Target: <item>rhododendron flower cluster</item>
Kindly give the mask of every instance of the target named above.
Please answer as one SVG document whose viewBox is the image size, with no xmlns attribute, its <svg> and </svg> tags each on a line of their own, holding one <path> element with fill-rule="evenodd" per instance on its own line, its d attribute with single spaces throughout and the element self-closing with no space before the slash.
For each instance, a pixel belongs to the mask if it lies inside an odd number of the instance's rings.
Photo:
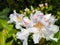
<svg viewBox="0 0 60 45">
<path fill-rule="evenodd" d="M 59 40 L 56 38 L 54 38 L 54 34 L 58 32 L 59 31 L 59 27 L 55 25 L 54 26 L 55 21 L 57 21 L 57 19 L 56 19 L 50 14 L 45 14 L 45 15 L 40 11 L 36 10 L 34 14 L 33 11 L 30 15 L 30 18 L 29 18 L 25 15 L 24 14 L 20 14 L 16 13 L 15 9 L 13 14 L 10 14 L 9 18 L 11 19 L 7 22 L 10 23 L 15 23 L 15 25 L 16 29 L 20 29 L 21 31 L 16 33 L 16 38 L 20 39 L 23 43 L 23 45 L 28 45 L 27 40 L 28 40 L 28 36 L 32 33 L 33 33 L 32 37 L 34 42 L 34 44 L 39 43 L 39 40 L 40 42 L 41 38 L 45 38 L 47 41 L 51 39 L 57 42 Z M 24 26 L 26 28 L 21 27 Z"/>
</svg>

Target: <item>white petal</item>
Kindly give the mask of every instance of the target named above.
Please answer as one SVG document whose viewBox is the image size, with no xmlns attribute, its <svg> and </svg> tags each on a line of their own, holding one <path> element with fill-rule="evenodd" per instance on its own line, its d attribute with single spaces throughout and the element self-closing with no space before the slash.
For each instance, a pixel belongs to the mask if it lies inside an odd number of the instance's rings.
<svg viewBox="0 0 60 45">
<path fill-rule="evenodd" d="M 53 40 L 57 42 L 59 40 L 56 38 L 50 38 Z"/>
<path fill-rule="evenodd" d="M 29 34 L 28 30 L 24 29 L 20 29 L 24 31 L 19 32 L 18 31 L 16 35 L 18 39 L 25 40 L 23 39 L 28 38 Z"/>
<path fill-rule="evenodd" d="M 38 28 L 33 27 L 31 28 L 26 29 L 31 33 L 37 33 L 40 32 L 36 29 Z"/>
<path fill-rule="evenodd" d="M 31 22 L 29 18 L 28 20 L 28 17 L 24 17 L 22 22 L 24 23 L 22 24 L 26 27 L 29 27 Z"/>
<path fill-rule="evenodd" d="M 46 14 L 44 17 L 46 21 L 50 19 L 51 15 L 52 14 Z"/>
<path fill-rule="evenodd" d="M 35 34 L 33 34 L 33 40 L 35 44 L 38 43 L 39 43 L 40 39 L 40 35 L 37 33 Z"/>
<path fill-rule="evenodd" d="M 12 11 L 16 14 L 16 10 Z"/>
<path fill-rule="evenodd" d="M 20 29 L 22 27 L 18 24 L 17 23 L 15 27 L 17 28 L 15 29 Z"/>
<path fill-rule="evenodd" d="M 49 36 L 49 38 L 57 42 L 59 40 L 57 38 L 53 38 L 54 36 L 54 34 L 53 34 Z"/>
<path fill-rule="evenodd" d="M 28 45 L 27 40 L 28 39 L 24 39 L 23 44 L 24 45 Z"/>
<path fill-rule="evenodd" d="M 59 31 L 59 27 L 55 25 L 51 25 L 51 26 L 50 30 L 54 32 L 55 33 L 57 33 Z"/>
</svg>

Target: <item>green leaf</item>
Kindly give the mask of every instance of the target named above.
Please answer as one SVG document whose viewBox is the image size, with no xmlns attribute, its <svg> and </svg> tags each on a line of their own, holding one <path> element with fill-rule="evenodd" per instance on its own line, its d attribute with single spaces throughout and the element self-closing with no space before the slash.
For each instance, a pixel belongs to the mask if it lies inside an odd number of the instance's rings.
<svg viewBox="0 0 60 45">
<path fill-rule="evenodd" d="M 9 8 L 4 8 L 6 9 L 2 9 L 4 10 L 0 12 L 0 19 L 4 19 L 7 20 L 9 18 L 7 16 L 10 10 Z"/>
<path fill-rule="evenodd" d="M 0 19 L 0 23 L 4 29 L 11 30 L 13 26 L 14 25 L 8 25 L 7 21 L 8 22 L 9 21 L 3 20 Z"/>
<path fill-rule="evenodd" d="M 4 30 L 0 32 L 0 45 L 5 45 L 6 39 L 6 30 Z"/>
<path fill-rule="evenodd" d="M 60 30 L 59 33 L 58 39 L 60 39 Z"/>
<path fill-rule="evenodd" d="M 31 8 L 32 11 L 34 9 L 32 5 Z"/>
<path fill-rule="evenodd" d="M 52 6 L 51 4 L 48 8 L 48 12 L 50 10 L 52 10 Z"/>
<path fill-rule="evenodd" d="M 10 41 L 5 45 L 12 45 L 13 41 L 12 39 L 11 41 Z"/>
<path fill-rule="evenodd" d="M 60 15 L 60 11 L 57 11 L 57 14 Z"/>
</svg>

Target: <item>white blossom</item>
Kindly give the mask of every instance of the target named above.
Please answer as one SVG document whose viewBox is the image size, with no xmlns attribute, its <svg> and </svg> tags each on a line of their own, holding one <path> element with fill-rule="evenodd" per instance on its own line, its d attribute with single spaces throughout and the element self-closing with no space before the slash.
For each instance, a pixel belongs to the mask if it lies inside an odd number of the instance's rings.
<svg viewBox="0 0 60 45">
<path fill-rule="evenodd" d="M 22 27 L 19 25 L 22 25 L 22 19 L 24 15 L 22 14 L 20 14 L 16 13 L 15 9 L 13 14 L 10 14 L 9 18 L 11 19 L 7 22 L 10 23 L 11 23 L 15 22 L 16 26 L 14 26 L 18 29 L 20 28 L 18 27 Z"/>
<path fill-rule="evenodd" d="M 20 29 L 24 31 L 18 32 L 17 31 L 16 37 L 22 41 L 23 43 L 23 45 L 28 45 L 27 41 L 28 39 L 29 33 L 26 29 Z"/>
<path fill-rule="evenodd" d="M 25 27 L 29 27 L 29 26 L 31 22 L 31 21 L 28 17 L 24 17 L 23 20 L 23 24 Z"/>
<path fill-rule="evenodd" d="M 31 19 L 34 22 L 35 25 L 34 25 L 35 28 L 37 28 L 38 31 L 39 31 L 40 34 L 39 34 L 40 35 L 40 38 L 46 38 L 46 40 L 49 40 L 51 39 L 57 41 L 58 39 L 57 38 L 54 38 L 54 34 L 58 32 L 59 28 L 58 26 L 54 25 L 55 22 L 57 19 L 55 19 L 53 16 L 51 16 L 51 14 L 42 15 L 42 18 L 41 18 L 41 15 L 42 13 L 39 11 L 36 12 L 35 14 L 31 14 Z M 53 36 L 51 36 L 52 34 Z M 38 15 L 40 15 L 38 16 Z M 40 16 L 40 17 L 39 16 Z M 36 22 L 35 22 L 36 21 Z M 35 32 L 35 31 L 34 31 Z"/>
<path fill-rule="evenodd" d="M 23 43 L 23 45 L 28 45 L 27 40 L 28 40 L 28 36 L 32 33 L 34 34 L 32 36 L 34 37 L 32 37 L 35 44 L 38 43 L 39 43 L 39 42 L 41 38 L 45 38 L 47 41 L 51 39 L 57 42 L 59 40 L 56 38 L 54 38 L 54 34 L 58 32 L 59 31 L 59 27 L 56 25 L 54 25 L 55 21 L 57 21 L 57 19 L 56 19 L 50 14 L 46 14 L 44 15 L 41 11 L 37 11 L 33 14 L 32 12 L 30 15 L 30 20 L 27 16 L 23 17 L 23 14 L 17 14 L 14 10 L 14 13 L 10 15 L 9 19 L 10 18 L 11 19 L 7 22 L 13 23 L 11 22 L 15 22 L 16 26 L 15 25 L 16 29 L 20 29 L 22 31 L 18 32 L 17 31 L 16 37 L 22 41 Z M 21 27 L 22 24 L 25 28 L 26 27 L 25 29 Z"/>
</svg>

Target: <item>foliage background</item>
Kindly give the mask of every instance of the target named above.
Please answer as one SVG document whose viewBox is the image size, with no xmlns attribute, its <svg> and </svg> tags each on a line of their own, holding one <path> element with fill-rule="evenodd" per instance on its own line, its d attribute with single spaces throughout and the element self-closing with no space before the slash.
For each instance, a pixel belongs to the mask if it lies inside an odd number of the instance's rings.
<svg viewBox="0 0 60 45">
<path fill-rule="evenodd" d="M 22 43 L 20 40 L 16 39 L 15 35 L 17 31 L 18 31 L 20 30 L 16 30 L 14 26 L 14 24 L 8 24 L 7 22 L 9 19 L 9 14 L 13 13 L 14 8 L 18 13 L 21 13 L 21 10 L 23 13 L 23 10 L 27 7 L 30 9 L 32 5 L 34 8 L 38 8 L 36 7 L 39 6 L 39 4 L 44 3 L 42 4 L 47 3 L 48 3 L 49 7 L 48 5 L 49 8 L 47 10 L 45 9 L 43 10 L 44 14 L 46 10 L 48 14 L 49 13 L 53 13 L 51 14 L 55 16 L 55 18 L 58 18 L 58 20 L 55 24 L 59 26 L 60 29 L 60 0 L 0 0 L 0 45 L 21 45 Z M 56 33 L 54 37 L 57 37 L 59 39 L 58 42 L 52 41 L 53 40 L 47 41 L 45 41 L 44 45 L 60 45 L 60 30 L 57 34 Z M 34 43 L 31 37 L 32 36 L 29 36 L 29 40 L 28 41 L 29 45 L 34 45 Z M 42 43 L 44 41 L 43 39 Z M 36 45 L 38 45 L 37 43 Z M 42 44 L 41 43 L 41 45 L 42 45 Z"/>
</svg>

